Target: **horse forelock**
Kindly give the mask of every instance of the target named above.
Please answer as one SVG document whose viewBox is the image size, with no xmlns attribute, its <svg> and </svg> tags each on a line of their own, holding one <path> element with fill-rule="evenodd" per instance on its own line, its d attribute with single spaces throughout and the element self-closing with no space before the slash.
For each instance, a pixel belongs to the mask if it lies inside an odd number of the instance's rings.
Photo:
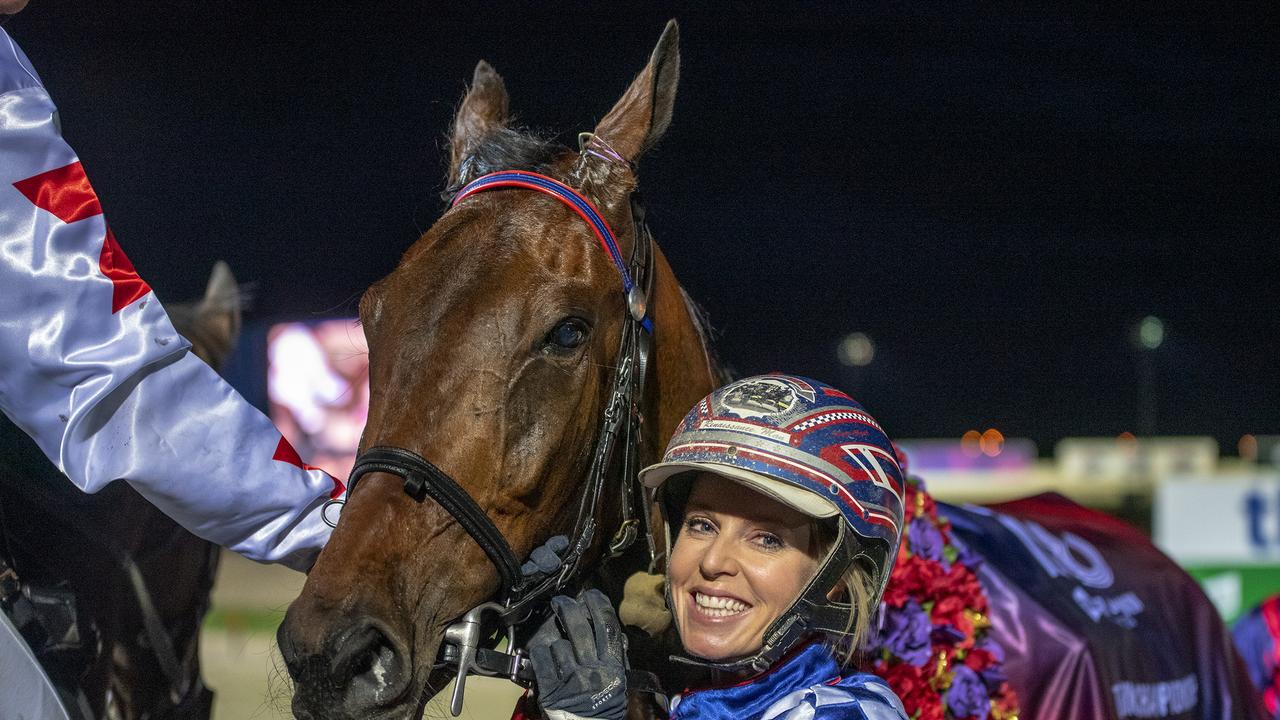
<svg viewBox="0 0 1280 720">
<path fill-rule="evenodd" d="M 549 135 L 532 130 L 501 127 L 490 131 L 478 142 L 470 146 L 460 162 L 456 180 L 445 189 L 441 196 L 446 203 L 450 203 L 459 191 L 469 182 L 486 174 L 506 170 L 520 170 L 540 173 L 563 180 L 564 168 L 563 159 L 572 151 Z"/>
</svg>

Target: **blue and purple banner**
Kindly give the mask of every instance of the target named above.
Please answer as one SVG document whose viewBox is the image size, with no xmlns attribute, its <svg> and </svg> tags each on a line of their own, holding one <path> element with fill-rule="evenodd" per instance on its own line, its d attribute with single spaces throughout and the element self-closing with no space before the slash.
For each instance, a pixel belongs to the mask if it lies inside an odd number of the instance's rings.
<svg viewBox="0 0 1280 720">
<path fill-rule="evenodd" d="M 1253 720 L 1267 717 L 1223 622 L 1197 583 L 1133 527 L 1101 513 L 1088 510 L 1054 493 L 987 507 L 939 505 L 940 513 L 951 521 L 953 535 L 984 559 L 977 574 L 989 598 L 993 637 L 1006 651 L 1004 666 L 1020 700 L 1023 717 L 1062 720 L 1120 720 L 1130 718 L 1160 718 L 1174 720 Z"/>
</svg>

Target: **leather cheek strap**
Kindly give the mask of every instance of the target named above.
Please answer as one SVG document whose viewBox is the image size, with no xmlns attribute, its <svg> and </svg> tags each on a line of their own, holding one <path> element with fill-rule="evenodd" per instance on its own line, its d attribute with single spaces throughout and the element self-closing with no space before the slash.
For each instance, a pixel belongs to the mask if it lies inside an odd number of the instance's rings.
<svg viewBox="0 0 1280 720">
<path fill-rule="evenodd" d="M 402 477 L 405 492 L 419 502 L 430 496 L 470 535 L 486 554 L 499 572 L 501 585 L 501 596 L 508 596 L 522 584 L 520 563 L 502 534 L 471 496 L 443 471 L 417 454 L 403 448 L 381 446 L 368 449 L 357 458 L 348 482 L 348 497 L 352 496 L 358 480 L 370 472 L 383 472 Z"/>
</svg>

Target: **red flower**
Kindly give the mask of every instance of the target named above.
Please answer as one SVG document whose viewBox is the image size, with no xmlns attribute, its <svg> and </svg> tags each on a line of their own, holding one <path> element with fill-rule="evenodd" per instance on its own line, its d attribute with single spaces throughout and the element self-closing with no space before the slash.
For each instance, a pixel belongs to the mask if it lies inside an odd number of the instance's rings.
<svg viewBox="0 0 1280 720">
<path fill-rule="evenodd" d="M 921 512 L 932 520 L 937 521 L 937 514 L 936 505 L 930 493 L 920 491 L 916 485 L 909 483 L 904 487 L 905 514 L 908 519 L 917 516 L 917 511 Z"/>
<path fill-rule="evenodd" d="M 980 613 L 986 614 L 988 608 L 986 595 L 973 572 L 959 563 L 955 563 L 945 575 L 931 586 L 931 597 L 936 600 L 949 599 L 959 599 L 965 607 Z"/>
<path fill-rule="evenodd" d="M 1000 687 L 997 692 L 992 694 L 993 706 L 993 710 L 992 717 L 1001 720 L 1005 720 L 1008 718 L 1016 718 L 1019 712 L 1017 696 L 1007 683 L 1003 683 Z"/>
<path fill-rule="evenodd" d="M 977 672 L 981 672 L 996 664 L 996 657 L 990 652 L 980 648 L 974 648 L 968 652 L 964 660 L 964 665 Z"/>
<path fill-rule="evenodd" d="M 930 615 L 934 625 L 949 625 L 964 635 L 964 640 L 960 641 L 960 647 L 972 646 L 973 641 L 974 628 L 972 622 L 965 612 L 968 608 L 966 601 L 958 596 L 947 596 L 937 601 L 932 608 Z"/>
<path fill-rule="evenodd" d="M 945 573 L 939 563 L 916 556 L 900 553 L 899 561 L 895 565 L 883 597 L 885 603 L 893 607 L 900 607 L 910 598 L 924 601 L 934 594 L 933 590 Z"/>
<path fill-rule="evenodd" d="M 921 720 L 945 720 L 944 709 L 938 692 L 931 687 L 921 668 L 905 663 L 895 663 L 886 668 L 881 664 L 877 669 L 877 673 L 884 678 L 902 702 L 908 716 Z"/>
<path fill-rule="evenodd" d="M 877 658 L 869 669 L 884 678 L 899 697 L 911 720 L 972 720 L 949 715 L 943 697 L 957 669 L 963 667 L 962 673 L 984 673 L 990 682 L 998 682 L 1003 673 L 996 655 L 975 645 L 987 632 L 990 623 L 982 618 L 988 611 L 988 600 L 974 572 L 956 559 L 958 554 L 951 540 L 949 521 L 939 517 L 933 499 L 913 477 L 904 486 L 906 519 L 925 518 L 938 529 L 946 546 L 942 555 L 950 562 L 949 566 L 913 554 L 905 540 L 899 547 L 896 563 L 882 600 L 885 606 L 902 608 L 910 599 L 929 609 L 929 622 L 934 625 L 931 635 L 932 656 L 923 667 L 913 665 L 895 654 L 894 649 L 883 644 L 875 648 L 868 659 Z M 989 720 L 1016 720 L 1018 713 L 1017 696 L 1006 682 L 990 694 L 991 705 Z M 949 632 L 936 626 L 949 626 Z"/>
</svg>

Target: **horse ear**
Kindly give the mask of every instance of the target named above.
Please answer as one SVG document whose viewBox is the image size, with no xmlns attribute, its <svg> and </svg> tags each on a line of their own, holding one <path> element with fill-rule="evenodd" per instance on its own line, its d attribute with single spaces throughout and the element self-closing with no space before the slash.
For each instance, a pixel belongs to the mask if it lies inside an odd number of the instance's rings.
<svg viewBox="0 0 1280 720">
<path fill-rule="evenodd" d="M 477 63 L 469 90 L 457 110 L 451 132 L 450 163 L 448 178 L 450 187 L 456 185 L 464 173 L 466 159 L 481 140 L 494 131 L 505 127 L 508 121 L 508 96 L 503 80 L 487 62 L 482 60 Z"/>
<path fill-rule="evenodd" d="M 215 341 L 219 349 L 230 350 L 239 334 L 241 323 L 241 295 L 240 288 L 229 267 L 224 261 L 219 260 L 213 268 L 203 297 L 196 309 L 196 321 L 206 337 Z M 212 359 L 209 364 L 217 366 Z M 216 358 L 219 363 L 223 358 Z"/>
<path fill-rule="evenodd" d="M 649 62 L 614 106 L 596 126 L 594 133 L 625 158 L 633 163 L 660 139 L 671 122 L 679 75 L 679 29 L 675 20 L 669 20 L 652 53 Z"/>
</svg>

